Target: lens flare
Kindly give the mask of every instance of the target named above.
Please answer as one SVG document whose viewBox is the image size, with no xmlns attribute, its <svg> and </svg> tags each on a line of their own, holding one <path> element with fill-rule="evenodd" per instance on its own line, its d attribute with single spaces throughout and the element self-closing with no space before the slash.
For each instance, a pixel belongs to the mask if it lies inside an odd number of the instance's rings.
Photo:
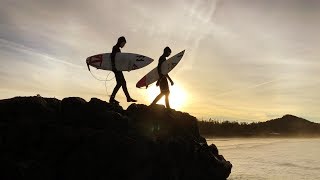
<svg viewBox="0 0 320 180">
<path fill-rule="evenodd" d="M 179 110 L 182 110 L 185 105 L 186 105 L 187 101 L 187 94 L 184 89 L 180 86 L 175 84 L 176 85 L 170 86 L 170 92 L 169 101 L 171 108 Z M 147 89 L 148 101 L 151 103 L 160 93 L 160 88 L 156 86 L 153 85 Z M 160 104 L 165 105 L 165 97 L 163 96 L 158 102 L 157 104 Z"/>
</svg>

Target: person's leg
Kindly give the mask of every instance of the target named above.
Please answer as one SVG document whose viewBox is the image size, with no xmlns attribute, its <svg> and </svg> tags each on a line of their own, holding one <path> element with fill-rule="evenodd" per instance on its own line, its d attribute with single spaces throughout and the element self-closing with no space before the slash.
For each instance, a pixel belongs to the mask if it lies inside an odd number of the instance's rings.
<svg viewBox="0 0 320 180">
<path fill-rule="evenodd" d="M 160 93 L 154 100 L 151 104 L 152 105 L 156 104 L 162 97 L 164 94 L 162 93 Z"/>
<path fill-rule="evenodd" d="M 122 85 L 122 88 L 125 95 L 127 99 L 130 99 L 130 96 L 128 91 L 127 88 L 126 82 L 125 81 Z"/>
<path fill-rule="evenodd" d="M 109 103 L 110 102 L 115 102 L 116 101 L 115 98 L 116 95 L 121 86 L 121 85 L 117 83 L 110 97 Z"/>
<path fill-rule="evenodd" d="M 119 74 L 119 81 L 121 81 L 121 85 L 124 93 L 127 99 L 127 102 L 137 102 L 136 100 L 132 99 L 128 91 L 126 81 L 122 72 L 120 73 Z"/>
<path fill-rule="evenodd" d="M 166 77 L 163 77 L 160 83 L 160 86 L 161 92 L 164 96 L 165 94 L 165 103 L 167 108 L 170 108 L 168 96 L 169 96 L 169 87 L 168 82 Z"/>
<path fill-rule="evenodd" d="M 170 109 L 169 98 L 169 96 L 170 92 L 167 92 L 165 96 L 165 99 L 166 107 Z"/>
<path fill-rule="evenodd" d="M 122 86 L 122 88 L 127 98 L 127 102 L 136 102 L 138 101 L 132 98 L 131 97 L 129 94 L 129 92 L 128 92 L 126 83 L 125 82 Z"/>
<path fill-rule="evenodd" d="M 119 101 L 115 101 L 115 97 L 117 93 L 121 86 L 121 75 L 120 73 L 122 72 L 117 71 L 115 72 L 114 72 L 117 84 L 116 85 L 114 89 L 113 90 L 112 94 L 111 94 L 109 102 L 117 102 Z"/>
</svg>

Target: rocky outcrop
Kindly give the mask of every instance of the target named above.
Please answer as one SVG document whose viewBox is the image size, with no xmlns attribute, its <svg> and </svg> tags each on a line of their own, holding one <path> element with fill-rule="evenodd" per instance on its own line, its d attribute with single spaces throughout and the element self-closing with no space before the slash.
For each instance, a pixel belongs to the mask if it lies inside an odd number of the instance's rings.
<svg viewBox="0 0 320 180">
<path fill-rule="evenodd" d="M 99 99 L 93 98 L 88 102 L 81 98 L 75 97 L 66 98 L 61 101 L 53 98 L 31 97 L 16 97 L 11 99 L 0 100 L 0 167 L 2 171 L 0 179 L 131 179 L 171 179 L 175 180 L 182 179 L 226 179 L 231 172 L 232 165 L 219 154 L 217 148 L 213 145 L 208 146 L 205 139 L 200 136 L 197 124 L 197 119 L 189 114 L 167 109 L 163 106 L 157 105 L 151 107 L 139 104 L 132 104 L 125 111 L 121 106 L 113 105 Z"/>
</svg>

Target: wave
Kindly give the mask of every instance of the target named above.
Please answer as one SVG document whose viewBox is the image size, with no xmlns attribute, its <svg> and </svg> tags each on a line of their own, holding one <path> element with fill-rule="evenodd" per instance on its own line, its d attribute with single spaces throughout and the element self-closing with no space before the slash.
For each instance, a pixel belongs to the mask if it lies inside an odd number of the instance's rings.
<svg viewBox="0 0 320 180">
<path fill-rule="evenodd" d="M 285 138 L 281 139 L 275 138 L 277 139 L 261 138 L 248 138 L 250 139 L 242 138 L 234 138 L 218 139 L 208 138 L 207 140 L 208 144 L 211 144 L 212 143 L 219 147 L 219 149 L 229 149 L 248 148 L 254 148 L 264 146 L 273 145 L 283 143 L 289 144 L 296 143 L 301 143 L 308 142 L 311 140 L 309 139 L 297 139 Z M 320 143 L 320 139 L 315 139 L 317 140 L 312 140 Z"/>
<path fill-rule="evenodd" d="M 282 143 L 286 140 L 275 140 L 269 141 L 261 140 L 261 142 L 257 142 L 257 140 L 253 140 L 253 142 L 251 142 L 247 140 L 244 141 L 240 139 L 238 140 L 234 139 L 230 140 L 222 139 L 209 139 L 207 140 L 208 144 L 212 144 L 210 143 L 216 144 L 219 148 L 220 149 L 231 149 L 248 148 L 254 148 L 264 146 L 272 145 L 278 143 Z"/>
<path fill-rule="evenodd" d="M 289 163 L 279 163 L 280 166 L 293 167 L 299 168 L 307 170 L 320 170 L 320 167 L 308 166 L 304 166 L 299 164 Z"/>
</svg>

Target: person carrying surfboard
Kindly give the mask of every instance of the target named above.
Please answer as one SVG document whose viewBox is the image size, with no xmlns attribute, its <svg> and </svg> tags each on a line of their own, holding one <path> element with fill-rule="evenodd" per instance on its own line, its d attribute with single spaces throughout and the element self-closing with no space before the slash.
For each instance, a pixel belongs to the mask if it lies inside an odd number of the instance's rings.
<svg viewBox="0 0 320 180">
<path fill-rule="evenodd" d="M 125 46 L 126 42 L 126 40 L 124 36 L 120 36 L 122 37 L 119 37 L 116 45 L 112 47 L 112 52 L 110 55 L 112 66 L 112 71 L 114 72 L 117 84 L 116 85 L 110 97 L 109 103 L 119 103 L 116 99 L 115 101 L 115 97 L 121 86 L 127 98 L 127 102 L 136 102 L 138 101 L 131 98 L 127 89 L 126 81 L 122 72 L 117 70 L 115 64 L 115 59 L 116 53 L 121 53 L 120 47 L 121 48 L 123 48 Z"/>
<path fill-rule="evenodd" d="M 166 61 L 166 57 L 170 56 L 171 52 L 171 50 L 169 47 L 165 47 L 164 50 L 163 54 L 160 56 L 159 61 L 157 68 L 159 76 L 159 78 L 156 84 L 158 86 L 160 86 L 160 93 L 154 100 L 151 104 L 152 105 L 156 104 L 162 97 L 163 96 L 165 96 L 165 101 L 167 109 L 168 108 L 170 108 L 169 100 L 169 96 L 170 92 L 168 82 L 167 80 L 168 78 L 172 86 L 174 83 L 171 78 L 170 78 L 168 74 L 164 75 L 163 73 L 162 75 L 161 67 L 163 62 Z"/>
</svg>

